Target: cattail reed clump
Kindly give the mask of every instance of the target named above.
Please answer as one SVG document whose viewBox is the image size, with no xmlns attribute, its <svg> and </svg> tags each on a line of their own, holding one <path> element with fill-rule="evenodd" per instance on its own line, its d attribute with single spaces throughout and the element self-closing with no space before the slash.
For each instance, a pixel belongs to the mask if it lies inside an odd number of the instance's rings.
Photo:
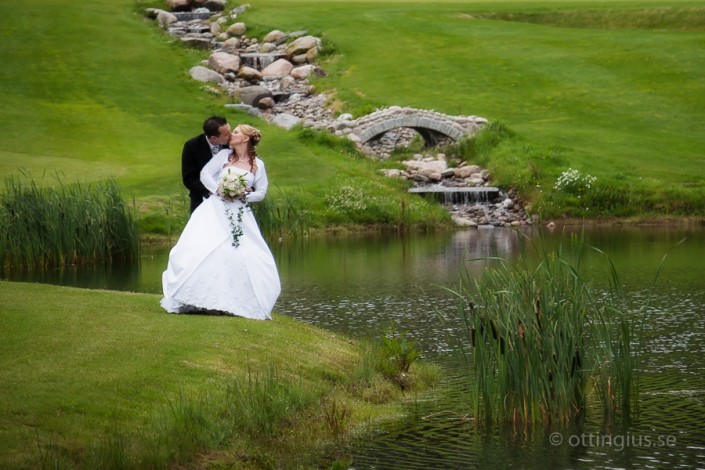
<svg viewBox="0 0 705 470">
<path fill-rule="evenodd" d="M 635 326 L 639 317 L 626 311 L 618 291 L 619 282 L 611 265 L 610 295 L 597 298 L 590 286 L 580 275 L 580 261 L 585 245 L 580 241 L 578 251 L 571 251 L 571 261 L 559 248 L 551 252 L 540 252 L 530 261 L 523 255 L 512 265 L 503 262 L 499 268 L 488 270 L 484 276 L 473 281 L 463 280 L 459 289 L 453 293 L 458 297 L 458 308 L 466 334 L 461 349 L 466 360 L 473 412 L 477 423 L 509 422 L 519 424 L 567 422 L 585 411 L 589 397 L 598 397 L 606 416 L 628 418 L 637 398 L 636 362 L 637 358 Z"/>
<path fill-rule="evenodd" d="M 33 179 L 23 182 L 14 178 L 6 178 L 4 191 L 0 196 L 0 266 L 6 269 L 44 268 L 103 263 L 118 260 L 138 260 L 139 242 L 138 226 L 135 217 L 121 197 L 117 184 L 112 178 L 92 184 L 77 183 L 66 185 L 57 179 L 56 185 L 39 187 Z"/>
</svg>

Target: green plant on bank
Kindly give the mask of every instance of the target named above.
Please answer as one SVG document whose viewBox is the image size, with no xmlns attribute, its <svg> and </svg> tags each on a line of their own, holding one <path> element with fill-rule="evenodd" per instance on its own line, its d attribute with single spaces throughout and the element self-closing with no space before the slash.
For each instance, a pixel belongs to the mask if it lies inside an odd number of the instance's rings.
<svg viewBox="0 0 705 470">
<path fill-rule="evenodd" d="M 442 374 L 441 370 L 437 365 L 424 362 L 418 360 L 420 352 L 415 342 L 408 339 L 405 333 L 400 334 L 389 329 L 379 338 L 368 338 L 361 341 L 361 360 L 351 373 L 352 383 L 358 393 L 366 399 L 374 403 L 384 403 L 401 391 L 406 393 L 435 387 L 440 383 Z"/>
<path fill-rule="evenodd" d="M 501 260 L 500 267 L 490 270 L 472 283 L 466 280 L 453 293 L 458 298 L 458 312 L 466 333 L 460 348 L 466 361 L 473 416 L 478 424 L 504 422 L 527 425 L 533 423 L 567 423 L 586 410 L 591 390 L 597 389 L 605 416 L 612 420 L 618 417 L 629 420 L 638 403 L 638 379 L 639 337 L 637 328 L 643 320 L 644 311 L 630 312 L 625 308 L 616 271 L 608 259 L 611 277 L 609 295 L 601 298 L 581 276 L 582 259 L 587 249 L 598 250 L 585 246 L 582 240 L 573 240 L 575 251 L 565 250 L 559 245 L 554 251 L 536 252 L 532 260 L 525 252 L 513 267 Z"/>
<path fill-rule="evenodd" d="M 324 398 L 321 401 L 325 422 L 328 428 L 334 436 L 340 435 L 347 431 L 351 412 L 350 408 L 343 403 L 339 403 L 336 399 L 330 399 Z"/>
<path fill-rule="evenodd" d="M 394 367 L 395 374 L 404 374 L 408 373 L 410 366 L 417 360 L 420 355 L 420 350 L 418 349 L 416 341 L 410 340 L 406 331 L 398 331 L 393 321 L 382 337 L 382 350 L 389 361 Z"/>
<path fill-rule="evenodd" d="M 409 391 L 421 385 L 421 388 L 428 388 L 436 385 L 440 379 L 440 370 L 433 365 L 416 363 L 421 353 L 416 342 L 409 338 L 407 333 L 398 331 L 393 321 L 390 326 L 384 332 L 380 339 L 369 339 L 363 343 L 365 352 L 359 365 L 353 373 L 354 377 L 363 383 L 370 385 L 386 380 L 391 380 L 403 391 Z M 409 374 L 412 365 L 416 366 L 413 379 Z M 394 392 L 387 391 L 380 396 L 382 397 Z M 375 386 L 374 391 L 379 392 L 380 388 Z M 383 399 L 378 397 L 372 401 Z M 384 386 L 381 390 L 385 390 Z"/>
<path fill-rule="evenodd" d="M 430 209 L 435 205 L 423 198 L 416 198 L 405 193 L 400 194 L 387 184 L 375 179 L 367 178 L 351 175 L 341 175 L 331 180 L 324 197 L 327 208 L 327 218 L 334 225 L 345 224 L 372 225 L 376 224 L 401 231 L 408 229 L 436 230 L 449 222 L 449 216 L 446 212 L 436 213 Z"/>
<path fill-rule="evenodd" d="M 49 186 L 39 187 L 35 181 L 24 182 L 12 177 L 5 179 L 5 189 L 0 195 L 0 266 L 16 268 L 49 267 L 62 267 L 68 265 L 109 262 L 115 260 L 136 260 L 139 253 L 139 233 L 133 212 L 122 199 L 117 183 L 112 179 L 86 185 L 79 183 L 65 185 L 57 175 Z"/>
</svg>

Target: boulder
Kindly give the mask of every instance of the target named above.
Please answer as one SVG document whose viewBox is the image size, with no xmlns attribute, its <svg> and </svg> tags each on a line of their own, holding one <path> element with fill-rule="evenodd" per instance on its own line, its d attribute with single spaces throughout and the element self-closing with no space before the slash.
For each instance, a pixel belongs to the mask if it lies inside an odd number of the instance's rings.
<svg viewBox="0 0 705 470">
<path fill-rule="evenodd" d="M 272 97 L 272 92 L 268 88 L 256 85 L 253 86 L 243 87 L 238 90 L 237 93 L 239 96 L 241 102 L 247 104 L 251 106 L 257 106 L 260 100 Z"/>
<path fill-rule="evenodd" d="M 225 10 L 226 2 L 226 0 L 208 0 L 202 3 L 202 7 L 206 8 L 211 11 L 216 12 L 221 12 Z"/>
<path fill-rule="evenodd" d="M 182 37 L 181 40 L 183 44 L 189 47 L 197 49 L 207 50 L 211 50 L 211 42 L 208 38 L 200 37 Z"/>
<path fill-rule="evenodd" d="M 459 178 L 468 178 L 472 175 L 481 171 L 482 170 L 479 166 L 475 165 L 466 165 L 456 169 L 455 176 Z"/>
<path fill-rule="evenodd" d="M 289 75 L 281 78 L 280 83 L 280 89 L 284 91 L 288 90 L 295 87 L 296 85 L 296 79 Z"/>
<path fill-rule="evenodd" d="M 298 65 L 302 65 L 308 63 L 308 60 L 306 54 L 298 54 L 300 55 L 292 56 L 290 59 L 292 63 Z"/>
<path fill-rule="evenodd" d="M 309 64 L 293 68 L 290 72 L 290 75 L 296 79 L 301 80 L 306 79 L 310 75 L 314 73 L 315 67 L 314 65 Z"/>
<path fill-rule="evenodd" d="M 409 160 L 403 162 L 407 169 L 407 171 L 415 171 L 422 174 L 427 175 L 434 173 L 438 173 L 439 175 L 447 169 L 447 165 L 446 161 L 442 160 L 421 161 L 419 160 Z"/>
<path fill-rule="evenodd" d="M 259 46 L 258 51 L 260 53 L 270 53 L 276 51 L 277 47 L 275 44 L 271 43 L 263 43 Z"/>
<path fill-rule="evenodd" d="M 259 108 L 259 109 L 265 111 L 273 109 L 275 105 L 275 100 L 271 97 L 264 97 L 254 104 Z"/>
<path fill-rule="evenodd" d="M 285 76 L 289 75 L 294 66 L 291 63 L 285 59 L 278 59 L 268 66 L 262 70 L 262 77 L 278 77 Z"/>
<path fill-rule="evenodd" d="M 237 77 L 245 80 L 251 83 L 257 83 L 261 81 L 262 77 L 261 73 L 257 70 L 251 67 L 243 66 L 238 70 Z"/>
<path fill-rule="evenodd" d="M 278 30 L 274 30 L 270 32 L 263 38 L 263 43 L 269 43 L 280 44 L 280 40 L 285 40 L 286 36 L 287 35 L 283 32 Z"/>
<path fill-rule="evenodd" d="M 237 37 L 244 35 L 247 29 L 245 23 L 241 22 L 237 22 L 233 24 L 225 31 L 231 36 L 239 36 Z"/>
<path fill-rule="evenodd" d="M 178 19 L 173 13 L 167 12 L 163 10 L 159 10 L 156 17 L 156 20 L 159 26 L 163 29 L 167 29 L 172 24 L 177 23 Z"/>
<path fill-rule="evenodd" d="M 223 43 L 221 47 L 221 51 L 231 54 L 236 55 L 238 54 L 240 46 L 240 38 L 231 37 L 231 38 L 226 39 Z"/>
<path fill-rule="evenodd" d="M 262 117 L 262 114 L 260 110 L 252 106 L 246 104 L 238 103 L 231 103 L 229 104 L 225 104 L 225 107 L 239 110 L 240 111 L 245 112 L 250 115 L 258 117 Z"/>
<path fill-rule="evenodd" d="M 279 113 L 274 116 L 271 121 L 274 124 L 282 128 L 289 130 L 301 122 L 301 119 L 293 115 L 286 113 Z"/>
<path fill-rule="evenodd" d="M 204 82 L 222 83 L 224 79 L 222 75 L 214 71 L 209 68 L 202 66 L 196 66 L 191 68 L 189 72 L 192 78 L 199 81 Z"/>
<path fill-rule="evenodd" d="M 453 215 L 452 218 L 456 225 L 463 227 L 477 227 L 477 222 L 473 221 L 473 220 L 455 215 Z"/>
<path fill-rule="evenodd" d="M 240 67 L 240 56 L 235 55 L 224 52 L 213 52 L 208 60 L 208 67 L 222 74 L 229 72 L 237 72 Z"/>
<path fill-rule="evenodd" d="M 311 49 L 315 48 L 320 49 L 321 42 L 318 38 L 309 35 L 300 37 L 295 40 L 287 46 L 285 51 L 287 55 L 291 57 L 307 53 Z"/>
<path fill-rule="evenodd" d="M 315 62 L 318 57 L 319 53 L 319 49 L 317 47 L 315 48 L 310 49 L 304 54 L 307 62 L 311 63 Z"/>
<path fill-rule="evenodd" d="M 191 11 L 191 5 L 189 0 L 165 0 L 168 6 L 171 11 Z"/>
</svg>

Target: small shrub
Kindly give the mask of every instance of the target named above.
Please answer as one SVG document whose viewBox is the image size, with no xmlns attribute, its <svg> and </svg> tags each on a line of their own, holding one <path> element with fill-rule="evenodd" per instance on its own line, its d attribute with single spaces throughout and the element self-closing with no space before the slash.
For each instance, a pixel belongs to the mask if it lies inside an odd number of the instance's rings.
<svg viewBox="0 0 705 470">
<path fill-rule="evenodd" d="M 410 340 L 406 332 L 398 332 L 393 321 L 386 333 L 382 338 L 382 351 L 390 362 L 395 366 L 394 371 L 398 374 L 408 374 L 410 366 L 419 358 L 420 354 L 416 341 Z"/>
<path fill-rule="evenodd" d="M 561 191 L 570 194 L 575 195 L 579 198 L 591 189 L 597 180 L 597 178 L 588 174 L 585 174 L 573 168 L 569 168 L 560 175 L 553 186 L 556 191 Z"/>
</svg>

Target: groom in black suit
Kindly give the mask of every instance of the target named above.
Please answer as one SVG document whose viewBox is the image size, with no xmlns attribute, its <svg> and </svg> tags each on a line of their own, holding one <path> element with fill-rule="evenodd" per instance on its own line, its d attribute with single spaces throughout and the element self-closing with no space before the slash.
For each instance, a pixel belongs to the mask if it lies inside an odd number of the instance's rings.
<svg viewBox="0 0 705 470">
<path fill-rule="evenodd" d="M 210 193 L 203 185 L 200 180 L 200 172 L 207 162 L 220 150 L 227 147 L 231 134 L 230 126 L 225 118 L 220 116 L 212 116 L 203 123 L 203 133 L 186 141 L 183 147 L 182 156 L 182 183 L 189 189 L 190 201 L 191 214 Z"/>
</svg>

